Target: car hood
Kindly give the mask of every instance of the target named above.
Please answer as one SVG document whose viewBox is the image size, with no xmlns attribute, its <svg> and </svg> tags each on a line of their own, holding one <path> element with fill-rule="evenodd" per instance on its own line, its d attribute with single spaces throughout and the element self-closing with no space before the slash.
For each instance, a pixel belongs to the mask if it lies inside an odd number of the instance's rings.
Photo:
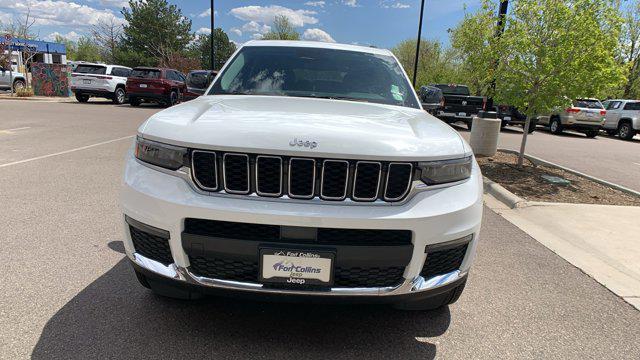
<svg viewBox="0 0 640 360">
<path fill-rule="evenodd" d="M 194 148 L 240 152 L 353 159 L 400 160 L 410 161 L 447 159 L 470 155 L 470 148 L 455 130 L 422 110 L 396 106 L 350 101 L 294 97 L 243 95 L 226 95 L 222 96 L 204 96 L 157 113 L 147 120 L 139 129 L 139 135 L 148 139 Z"/>
</svg>

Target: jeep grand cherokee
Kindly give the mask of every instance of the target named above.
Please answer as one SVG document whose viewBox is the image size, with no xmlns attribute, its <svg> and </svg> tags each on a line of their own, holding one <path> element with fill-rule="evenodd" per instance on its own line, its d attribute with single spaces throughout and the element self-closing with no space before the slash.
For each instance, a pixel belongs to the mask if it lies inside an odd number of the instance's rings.
<svg viewBox="0 0 640 360">
<path fill-rule="evenodd" d="M 126 238 L 125 249 L 141 284 L 162 295 L 189 299 L 207 293 L 229 293 L 253 295 L 263 299 L 301 298 L 306 301 L 325 300 L 388 302 L 406 309 L 430 309 L 453 303 L 461 295 L 474 257 L 482 215 L 482 185 L 480 171 L 469 146 L 453 129 L 422 110 L 416 94 L 396 58 L 388 50 L 330 43 L 282 41 L 252 41 L 242 46 L 225 65 L 204 96 L 157 113 L 140 126 L 133 148 L 127 159 L 121 199 Z"/>
</svg>

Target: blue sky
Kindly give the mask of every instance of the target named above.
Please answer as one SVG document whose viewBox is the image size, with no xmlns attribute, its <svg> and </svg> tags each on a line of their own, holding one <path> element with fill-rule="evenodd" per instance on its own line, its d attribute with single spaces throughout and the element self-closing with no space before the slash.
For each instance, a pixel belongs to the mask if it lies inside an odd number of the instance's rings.
<svg viewBox="0 0 640 360">
<path fill-rule="evenodd" d="M 274 17 L 279 14 L 287 15 L 305 39 L 378 46 L 390 49 L 401 40 L 416 37 L 420 5 L 420 0 L 281 0 L 277 1 L 241 0 L 216 0 L 216 27 L 222 27 L 237 44 L 255 38 L 259 38 L 261 33 L 268 31 Z M 124 22 L 119 11 L 128 2 L 123 0 L 0 0 L 0 23 L 5 23 L 22 16 L 29 10 L 35 21 L 33 29 L 41 39 L 53 39 L 57 33 L 76 41 L 81 35 L 89 33 L 92 25 L 101 20 Z M 423 27 L 423 37 L 448 42 L 447 29 L 456 25 L 463 16 L 465 5 L 468 11 L 474 11 L 479 5 L 480 0 L 426 0 Z M 185 15 L 193 20 L 192 31 L 200 33 L 211 31 L 208 14 L 210 0 L 168 0 L 180 7 Z"/>
</svg>

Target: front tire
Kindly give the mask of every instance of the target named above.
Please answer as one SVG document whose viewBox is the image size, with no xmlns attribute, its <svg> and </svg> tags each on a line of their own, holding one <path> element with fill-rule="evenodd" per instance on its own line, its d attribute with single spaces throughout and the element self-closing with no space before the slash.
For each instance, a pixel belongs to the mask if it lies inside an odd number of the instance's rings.
<svg viewBox="0 0 640 360">
<path fill-rule="evenodd" d="M 618 136 L 622 139 L 627 140 L 631 140 L 636 135 L 636 131 L 634 130 L 629 122 L 624 122 L 619 125 L 618 132 Z"/>
<path fill-rule="evenodd" d="M 14 92 L 17 92 L 19 90 L 24 89 L 26 85 L 24 81 L 17 79 L 19 80 L 15 80 L 13 84 L 13 88 Z"/>
<path fill-rule="evenodd" d="M 179 101 L 179 97 L 177 92 L 175 91 L 171 91 L 167 100 L 166 105 L 169 107 L 176 105 Z"/>
<path fill-rule="evenodd" d="M 550 121 L 549 128 L 551 133 L 557 135 L 561 134 L 563 132 L 562 125 L 560 119 L 556 117 L 556 118 L 551 119 L 551 123 Z"/>
<path fill-rule="evenodd" d="M 75 96 L 78 102 L 83 103 L 87 103 L 90 97 L 89 96 L 89 95 L 80 94 L 76 93 Z"/>
<path fill-rule="evenodd" d="M 126 94 L 124 89 L 120 87 L 118 89 L 117 87 L 114 93 L 113 99 L 112 99 L 114 104 L 120 105 L 124 103 L 126 99 Z"/>
</svg>

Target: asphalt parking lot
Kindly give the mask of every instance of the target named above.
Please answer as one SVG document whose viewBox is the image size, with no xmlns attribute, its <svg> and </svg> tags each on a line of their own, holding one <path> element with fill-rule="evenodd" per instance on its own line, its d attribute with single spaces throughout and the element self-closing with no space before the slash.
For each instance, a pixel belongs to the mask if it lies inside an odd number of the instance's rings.
<svg viewBox="0 0 640 360">
<path fill-rule="evenodd" d="M 117 106 L 106 103 L 44 103 L 33 101 L 1 101 L 0 108 L 0 252 L 4 264 L 0 284 L 0 358 L 13 359 L 31 357 L 37 359 L 66 358 L 333 358 L 477 358 L 640 359 L 640 312 L 496 214 L 486 208 L 478 257 L 461 300 L 451 307 L 431 312 L 405 312 L 377 306 L 336 306 L 264 303 L 215 298 L 186 302 L 158 298 L 139 285 L 124 257 L 118 205 L 118 192 L 124 156 L 140 123 L 160 108 Z M 617 154 L 638 154 L 638 141 L 626 142 L 601 136 L 594 140 L 569 136 L 557 137 L 540 131 L 531 138 L 532 153 L 552 161 L 560 161 L 537 151 L 579 157 L 576 152 L 588 151 L 596 177 L 620 172 L 633 181 L 640 179 L 640 165 L 624 172 L 629 160 L 609 161 Z M 515 139 L 519 134 L 512 130 L 503 139 Z M 604 161 L 595 161 L 595 156 L 606 156 Z M 590 172 L 579 163 L 576 169 Z"/>
</svg>

